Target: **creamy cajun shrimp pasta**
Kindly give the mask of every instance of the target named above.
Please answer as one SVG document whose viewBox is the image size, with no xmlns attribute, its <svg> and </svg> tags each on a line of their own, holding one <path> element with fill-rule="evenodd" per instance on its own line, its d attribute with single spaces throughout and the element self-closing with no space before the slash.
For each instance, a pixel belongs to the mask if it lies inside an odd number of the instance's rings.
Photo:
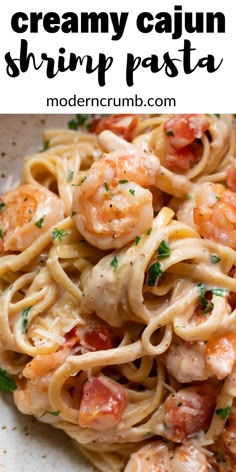
<svg viewBox="0 0 236 472">
<path fill-rule="evenodd" d="M 45 130 L 43 151 L 24 158 L 21 185 L 0 196 L 0 385 L 3 391 L 12 391 L 15 404 L 20 411 L 66 432 L 96 469 L 102 472 L 177 472 L 236 471 L 236 154 L 234 117 L 230 115 L 127 115 L 93 116 L 78 115 L 69 124 L 69 129 Z"/>
</svg>

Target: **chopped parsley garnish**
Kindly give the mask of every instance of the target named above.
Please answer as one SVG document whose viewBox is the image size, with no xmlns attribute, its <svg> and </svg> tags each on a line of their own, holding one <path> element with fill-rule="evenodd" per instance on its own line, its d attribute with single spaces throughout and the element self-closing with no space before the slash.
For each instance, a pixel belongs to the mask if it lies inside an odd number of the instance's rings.
<svg viewBox="0 0 236 472">
<path fill-rule="evenodd" d="M 224 297 L 227 293 L 227 289 L 224 289 L 216 287 L 214 288 L 212 288 L 211 291 L 214 295 L 221 297 Z"/>
<path fill-rule="evenodd" d="M 35 227 L 36 226 L 41 229 L 43 224 L 44 218 L 45 217 L 42 217 L 35 223 Z"/>
<path fill-rule="evenodd" d="M 74 171 L 70 169 L 69 169 L 67 174 L 67 178 L 66 181 L 69 182 L 73 179 L 74 173 Z"/>
<path fill-rule="evenodd" d="M 220 416 L 221 416 L 221 419 L 224 420 L 230 415 L 231 411 L 231 407 L 229 406 L 228 406 L 224 408 L 217 409 L 215 413 Z"/>
<path fill-rule="evenodd" d="M 221 463 L 226 463 L 226 460 L 223 454 L 217 451 L 215 455 L 216 455 L 216 459 L 217 463 L 223 462 Z"/>
<path fill-rule="evenodd" d="M 4 229 L 0 228 L 0 239 L 3 239 L 3 230 Z"/>
<path fill-rule="evenodd" d="M 215 196 L 216 200 L 220 200 L 220 196 L 217 195 Z"/>
<path fill-rule="evenodd" d="M 47 139 L 44 143 L 44 145 L 42 149 L 39 151 L 42 152 L 46 151 L 49 147 L 50 141 L 48 140 Z"/>
<path fill-rule="evenodd" d="M 157 251 L 158 255 L 158 259 L 163 259 L 169 257 L 171 254 L 171 250 L 168 244 L 165 240 L 162 240 L 159 246 L 158 247 Z"/>
<path fill-rule="evenodd" d="M 68 128 L 72 130 L 77 130 L 78 128 L 78 127 L 87 125 L 86 123 L 88 120 L 90 116 L 86 114 L 76 114 L 76 119 L 72 119 L 72 120 L 68 122 Z"/>
<path fill-rule="evenodd" d="M 119 180 L 120 185 L 121 184 L 124 184 L 129 182 L 130 181 L 126 179 L 123 179 Z"/>
<path fill-rule="evenodd" d="M 187 194 L 186 198 L 187 200 L 191 200 L 193 198 L 191 194 Z"/>
<path fill-rule="evenodd" d="M 212 301 L 211 303 L 205 296 L 206 292 L 206 288 L 204 284 L 198 284 L 198 286 L 200 293 L 199 298 L 200 296 L 201 302 L 201 306 L 203 315 L 205 315 L 212 311 L 213 307 Z"/>
<path fill-rule="evenodd" d="M 133 189 L 129 189 L 129 191 L 134 197 L 135 193 L 135 190 Z"/>
<path fill-rule="evenodd" d="M 148 286 L 152 287 L 155 286 L 156 280 L 159 277 L 163 275 L 163 270 L 162 272 L 161 266 L 159 262 L 154 262 L 156 263 L 152 264 L 148 270 L 148 276 L 149 274 L 148 281 Z"/>
<path fill-rule="evenodd" d="M 152 231 L 152 228 L 148 229 L 148 231 L 146 233 L 146 235 L 151 235 Z"/>
<path fill-rule="evenodd" d="M 184 403 L 180 402 L 176 405 L 179 407 L 183 405 L 182 404 Z"/>
<path fill-rule="evenodd" d="M 30 306 L 26 308 L 22 311 L 22 332 L 25 333 L 27 328 L 28 322 L 28 317 L 29 313 L 32 308 L 32 306 Z"/>
<path fill-rule="evenodd" d="M 107 182 L 105 180 L 104 182 L 104 186 L 106 191 L 109 192 L 109 187 Z"/>
<path fill-rule="evenodd" d="M 111 264 L 109 265 L 113 266 L 114 270 L 116 271 L 118 267 L 119 262 L 117 256 L 115 256 L 111 262 Z"/>
<path fill-rule="evenodd" d="M 219 114 L 215 114 L 215 115 L 219 120 L 221 117 L 221 115 Z"/>
<path fill-rule="evenodd" d="M 84 176 L 79 184 L 72 184 L 72 186 L 81 186 L 82 183 L 86 180 L 87 176 Z"/>
<path fill-rule="evenodd" d="M 174 132 L 171 128 L 170 130 L 166 131 L 166 135 L 169 136 L 174 136 Z"/>
<path fill-rule="evenodd" d="M 0 212 L 1 214 L 3 209 L 6 205 L 6 204 L 2 202 L 1 204 L 0 202 Z"/>
<path fill-rule="evenodd" d="M 78 212 L 72 211 L 72 217 L 76 215 L 77 213 Z"/>
<path fill-rule="evenodd" d="M 221 261 L 221 259 L 216 255 L 211 255 L 210 258 L 210 262 L 213 264 L 215 264 Z"/>
<path fill-rule="evenodd" d="M 141 238 L 138 236 L 136 236 L 135 239 L 135 245 L 137 246 Z"/>
<path fill-rule="evenodd" d="M 14 380 L 9 376 L 5 370 L 2 370 L 0 367 L 0 390 L 1 390 L 5 393 L 7 393 L 13 391 L 17 389 L 17 386 Z"/>
<path fill-rule="evenodd" d="M 58 228 L 54 228 L 52 232 L 52 240 L 54 240 L 58 238 L 61 242 L 62 241 L 64 237 L 68 235 L 68 231 L 64 230 L 58 230 Z"/>
<path fill-rule="evenodd" d="M 59 416 L 60 412 L 61 411 L 50 411 L 46 410 L 40 417 L 41 418 L 47 414 L 49 414 L 53 416 Z"/>
</svg>

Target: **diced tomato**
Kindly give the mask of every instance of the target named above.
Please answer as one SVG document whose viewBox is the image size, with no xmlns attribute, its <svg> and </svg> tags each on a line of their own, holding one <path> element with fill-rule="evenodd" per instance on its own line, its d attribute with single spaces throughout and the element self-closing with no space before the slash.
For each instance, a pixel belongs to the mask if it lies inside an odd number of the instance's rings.
<svg viewBox="0 0 236 472">
<path fill-rule="evenodd" d="M 74 327 L 70 332 L 66 334 L 66 340 L 63 347 L 67 347 L 72 348 L 76 346 L 81 346 L 89 351 L 97 351 L 111 349 L 115 346 L 112 343 L 110 331 L 106 328 L 102 326 L 94 326 L 89 326 L 79 328 Z"/>
<path fill-rule="evenodd" d="M 114 381 L 105 376 L 96 377 L 92 375 L 84 385 L 79 412 L 79 426 L 86 428 L 91 428 L 100 431 L 105 431 L 116 426 L 119 422 L 126 407 L 128 402 L 125 388 Z"/>
<path fill-rule="evenodd" d="M 133 133 L 138 123 L 138 117 L 133 115 L 119 114 L 117 115 L 113 115 L 105 117 L 99 119 L 95 119 L 90 129 L 90 131 L 96 134 L 100 134 L 103 130 L 109 130 L 128 141 L 132 141 Z"/>
<path fill-rule="evenodd" d="M 97 351 L 111 349 L 114 347 L 111 341 L 110 333 L 108 329 L 102 326 L 88 326 L 77 331 L 80 340 L 80 344 L 84 347 L 91 351 Z"/>
<path fill-rule="evenodd" d="M 172 145 L 170 148 L 166 158 L 167 165 L 169 169 L 173 170 L 186 171 L 193 167 L 193 166 L 198 160 L 198 158 L 191 149 L 190 146 L 186 146 L 186 147 L 180 150 L 175 149 Z"/>
<path fill-rule="evenodd" d="M 181 114 L 175 115 L 166 121 L 164 125 L 164 131 L 166 134 L 169 142 L 176 150 L 181 149 L 187 146 L 193 142 L 197 138 L 201 138 L 204 132 L 209 128 L 210 124 L 209 120 L 203 115 L 191 114 Z"/>
</svg>

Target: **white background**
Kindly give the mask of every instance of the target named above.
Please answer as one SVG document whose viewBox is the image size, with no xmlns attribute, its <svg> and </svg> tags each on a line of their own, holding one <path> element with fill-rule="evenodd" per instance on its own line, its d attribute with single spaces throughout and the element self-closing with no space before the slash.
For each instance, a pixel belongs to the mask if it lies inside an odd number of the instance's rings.
<svg viewBox="0 0 236 472">
<path fill-rule="evenodd" d="M 144 2 L 129 0 L 112 1 L 108 0 L 88 0 L 84 1 L 72 0 L 67 1 L 49 0 L 34 1 L 28 0 L 12 0 L 0 3 L 0 113 L 46 113 L 121 112 L 182 112 L 202 112 L 217 113 L 236 112 L 235 82 L 236 72 L 235 55 L 236 33 L 235 23 L 236 11 L 236 3 L 232 1 L 224 2 L 217 0 L 185 0 L 181 1 L 165 0 L 148 0 Z M 18 34 L 11 29 L 11 16 L 18 11 L 22 11 L 28 14 L 32 11 L 47 13 L 53 11 L 61 15 L 66 12 L 73 11 L 79 15 L 83 11 L 129 12 L 124 35 L 119 41 L 112 41 L 113 28 L 111 22 L 109 34 L 65 34 L 61 32 L 51 34 L 44 31 L 42 26 L 38 34 L 30 33 Z M 76 71 L 60 73 L 53 79 L 47 79 L 44 65 L 36 72 L 31 65 L 29 70 L 16 78 L 10 78 L 6 72 L 5 54 L 10 51 L 14 58 L 19 57 L 20 39 L 27 39 L 29 44 L 29 52 L 33 52 L 37 62 L 41 62 L 41 53 L 45 53 L 57 59 L 59 47 L 64 47 L 68 53 L 73 52 L 77 55 L 91 54 L 96 62 L 99 52 L 113 57 L 114 61 L 106 76 L 106 87 L 99 87 L 96 73 L 86 75 L 84 67 L 79 67 Z M 154 31 L 148 34 L 143 34 L 136 28 L 136 17 L 143 11 L 149 11 L 155 16 L 158 12 L 163 11 L 173 14 L 174 5 L 182 5 L 184 11 L 223 12 L 226 18 L 226 34 L 188 34 L 184 32 L 179 40 L 171 40 L 171 34 L 159 34 Z M 184 75 L 182 64 L 178 64 L 179 74 L 176 78 L 168 78 L 164 71 L 154 74 L 148 69 L 139 68 L 134 76 L 135 84 L 132 88 L 126 85 L 126 56 L 128 52 L 144 58 L 154 54 L 159 55 L 161 63 L 164 52 L 170 51 L 170 56 L 181 58 L 181 54 L 177 50 L 183 47 L 184 39 L 190 39 L 193 47 L 197 49 L 192 57 L 200 59 L 208 54 L 214 55 L 218 64 L 223 57 L 223 63 L 217 72 L 211 74 L 205 69 L 198 69 L 190 75 Z M 141 108 L 93 107 L 68 107 L 48 108 L 46 104 L 47 97 L 92 97 L 132 97 L 136 94 L 144 99 L 151 97 L 175 97 L 176 107 Z"/>
</svg>

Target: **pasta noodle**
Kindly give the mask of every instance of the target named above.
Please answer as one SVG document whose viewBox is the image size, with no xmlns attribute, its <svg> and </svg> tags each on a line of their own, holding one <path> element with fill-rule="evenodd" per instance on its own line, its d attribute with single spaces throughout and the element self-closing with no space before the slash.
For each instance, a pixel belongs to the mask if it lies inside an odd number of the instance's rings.
<svg viewBox="0 0 236 472">
<path fill-rule="evenodd" d="M 201 470 L 234 471 L 236 462 L 236 271 L 236 134 L 234 117 L 230 115 L 113 115 L 101 117 L 88 116 L 77 130 L 65 129 L 44 131 L 45 151 L 25 157 L 21 185 L 0 197 L 0 377 L 8 378 L 17 409 L 66 432 L 70 436 L 87 459 L 101 472 L 137 472 L 141 470 L 169 471 Z"/>
</svg>

